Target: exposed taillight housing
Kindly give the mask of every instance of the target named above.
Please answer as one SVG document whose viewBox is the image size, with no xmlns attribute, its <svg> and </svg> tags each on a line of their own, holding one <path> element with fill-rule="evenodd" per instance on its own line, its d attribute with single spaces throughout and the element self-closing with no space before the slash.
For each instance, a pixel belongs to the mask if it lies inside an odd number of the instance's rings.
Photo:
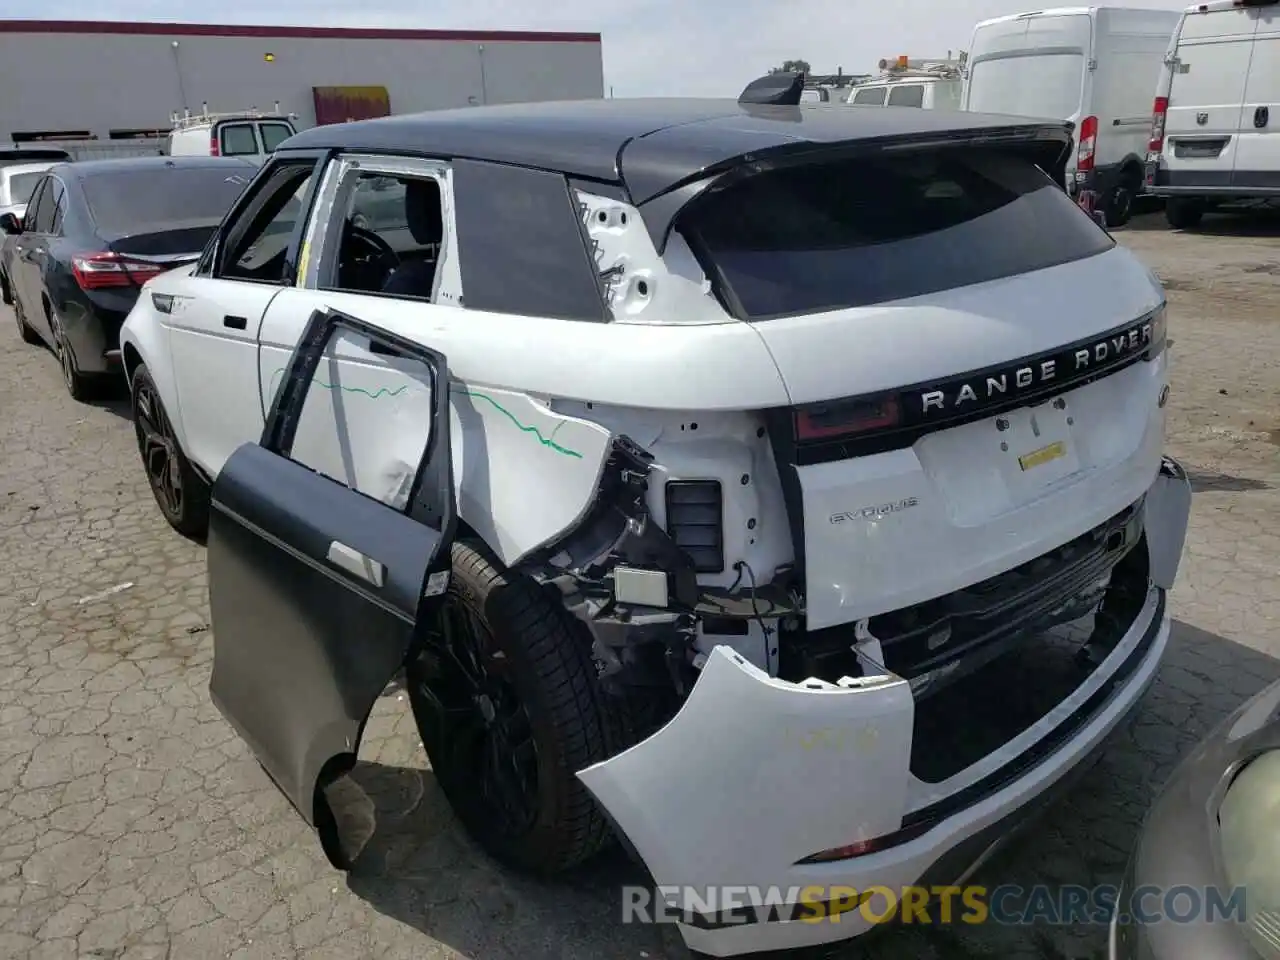
<svg viewBox="0 0 1280 960">
<path fill-rule="evenodd" d="M 211 133 L 210 138 L 210 144 L 209 148 L 210 152 L 210 156 L 220 156 L 220 148 L 216 131 Z"/>
<path fill-rule="evenodd" d="M 1148 147 L 1148 153 L 1162 153 L 1164 143 L 1167 113 L 1170 100 L 1166 97 L 1161 96 L 1155 98 L 1154 102 L 1150 136 Z"/>
<path fill-rule="evenodd" d="M 163 272 L 164 268 L 155 264 L 129 260 L 113 252 L 104 252 L 73 256 L 72 261 L 72 271 L 77 284 L 84 290 L 140 286 L 153 277 Z"/>
<path fill-rule="evenodd" d="M 890 393 L 878 396 L 836 400 L 797 408 L 794 412 L 795 433 L 797 441 L 801 443 L 836 440 L 873 431 L 892 429 L 902 424 L 902 407 L 899 395 Z"/>
<path fill-rule="evenodd" d="M 665 484 L 666 523 L 667 533 L 679 548 L 690 557 L 698 573 L 716 573 L 724 571 L 723 498 L 721 483 L 717 480 L 672 480 Z"/>
<path fill-rule="evenodd" d="M 1093 170 L 1095 163 L 1096 141 L 1098 130 L 1098 118 L 1094 116 L 1088 116 L 1083 119 L 1080 126 L 1079 141 L 1077 156 L 1077 172 L 1089 172 Z"/>
</svg>

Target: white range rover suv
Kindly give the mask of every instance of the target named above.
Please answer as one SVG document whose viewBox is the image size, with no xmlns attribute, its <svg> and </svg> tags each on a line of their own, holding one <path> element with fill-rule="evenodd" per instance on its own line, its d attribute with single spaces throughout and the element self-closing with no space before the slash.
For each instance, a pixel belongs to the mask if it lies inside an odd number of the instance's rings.
<svg viewBox="0 0 1280 960">
<path fill-rule="evenodd" d="M 178 531 L 207 539 L 214 647 L 211 696 L 341 868 L 359 856 L 339 827 L 331 786 L 352 767 L 368 710 L 401 669 L 434 773 L 465 827 L 501 862 L 545 874 L 577 864 L 617 837 L 674 896 L 689 947 L 718 956 L 846 939 L 871 926 L 858 897 L 815 897 L 813 891 L 954 882 L 1099 748 L 1148 688 L 1170 636 L 1166 599 L 1179 565 L 1191 495 L 1185 472 L 1161 454 L 1168 382 L 1164 297 L 1159 282 L 1055 185 L 1071 139 L 1067 126 L 969 113 L 760 103 L 749 90 L 740 101 L 612 100 L 476 108 L 317 127 L 282 143 L 236 204 L 199 262 L 152 279 L 121 332 L 141 455 L 163 513 Z M 1070 683 L 1021 680 L 1037 708 L 1001 711 L 1000 662 L 1075 636 Z M 722 886 L 774 891 L 769 909 L 707 910 Z"/>
</svg>

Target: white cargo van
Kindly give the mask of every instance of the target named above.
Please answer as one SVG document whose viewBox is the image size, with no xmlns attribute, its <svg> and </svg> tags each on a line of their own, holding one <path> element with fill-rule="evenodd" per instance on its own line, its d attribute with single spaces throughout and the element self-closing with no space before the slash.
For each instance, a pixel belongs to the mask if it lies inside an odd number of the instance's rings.
<svg viewBox="0 0 1280 960">
<path fill-rule="evenodd" d="M 209 114 L 205 108 L 199 115 L 177 116 L 172 117 L 173 129 L 169 135 L 168 154 L 172 156 L 232 156 L 261 164 L 278 145 L 296 133 L 293 115 L 279 114 L 278 105 L 275 113 L 266 114 L 256 111 L 216 114 Z"/>
<path fill-rule="evenodd" d="M 1130 218 L 1134 199 L 1142 188 L 1150 125 L 1150 98 L 1180 14 L 1176 11 L 1097 6 L 1053 9 L 1012 15 L 980 22 L 973 31 L 961 104 L 964 110 L 1069 120 L 1075 124 L 1076 155 L 1069 161 L 1066 187 L 1072 195 L 1091 194 L 1110 226 L 1120 226 Z"/>
<path fill-rule="evenodd" d="M 1223 203 L 1280 200 L 1280 7 L 1277 0 L 1213 0 L 1187 8 L 1178 25 L 1157 86 L 1148 149 L 1146 183 L 1148 192 L 1167 198 L 1166 213 L 1171 227 L 1194 227 L 1209 207 Z"/>
</svg>

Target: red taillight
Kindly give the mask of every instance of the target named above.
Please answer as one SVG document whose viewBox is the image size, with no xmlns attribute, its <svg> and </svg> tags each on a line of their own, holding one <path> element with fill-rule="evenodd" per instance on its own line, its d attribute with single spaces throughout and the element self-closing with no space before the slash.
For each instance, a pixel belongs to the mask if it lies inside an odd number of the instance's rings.
<svg viewBox="0 0 1280 960">
<path fill-rule="evenodd" d="M 795 411 L 796 438 L 801 442 L 830 440 L 898 426 L 901 422 L 901 405 L 897 393 L 876 397 L 834 401 L 800 408 Z"/>
<path fill-rule="evenodd" d="M 82 290 L 139 286 L 163 271 L 163 267 L 153 264 L 129 260 L 111 252 L 103 252 L 72 257 L 73 275 Z"/>
<path fill-rule="evenodd" d="M 1082 173 L 1094 170 L 1096 142 L 1098 130 L 1098 120 L 1096 116 L 1088 116 L 1083 119 L 1080 128 L 1077 162 L 1077 170 Z"/>
<path fill-rule="evenodd" d="M 1160 153 L 1163 149 L 1167 113 L 1169 102 L 1168 97 L 1156 97 L 1154 101 L 1150 138 L 1147 151 L 1154 153 Z"/>
<path fill-rule="evenodd" d="M 928 821 L 901 828 L 889 834 L 874 838 L 855 842 L 851 844 L 818 852 L 799 861 L 799 864 L 818 864 L 851 859 L 872 854 L 901 845 L 918 837 L 927 831 L 931 825 Z"/>
<path fill-rule="evenodd" d="M 220 150 L 217 134 L 211 134 L 210 141 L 210 156 L 220 156 Z"/>
</svg>

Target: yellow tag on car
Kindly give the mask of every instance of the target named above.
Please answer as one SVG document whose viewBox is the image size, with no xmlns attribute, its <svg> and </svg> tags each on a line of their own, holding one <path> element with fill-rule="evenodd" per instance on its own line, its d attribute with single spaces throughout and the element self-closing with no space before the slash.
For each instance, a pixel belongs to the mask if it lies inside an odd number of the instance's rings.
<svg viewBox="0 0 1280 960">
<path fill-rule="evenodd" d="M 1066 446 L 1064 442 L 1058 441 L 1018 458 L 1021 469 L 1026 471 L 1066 455 Z"/>
</svg>

